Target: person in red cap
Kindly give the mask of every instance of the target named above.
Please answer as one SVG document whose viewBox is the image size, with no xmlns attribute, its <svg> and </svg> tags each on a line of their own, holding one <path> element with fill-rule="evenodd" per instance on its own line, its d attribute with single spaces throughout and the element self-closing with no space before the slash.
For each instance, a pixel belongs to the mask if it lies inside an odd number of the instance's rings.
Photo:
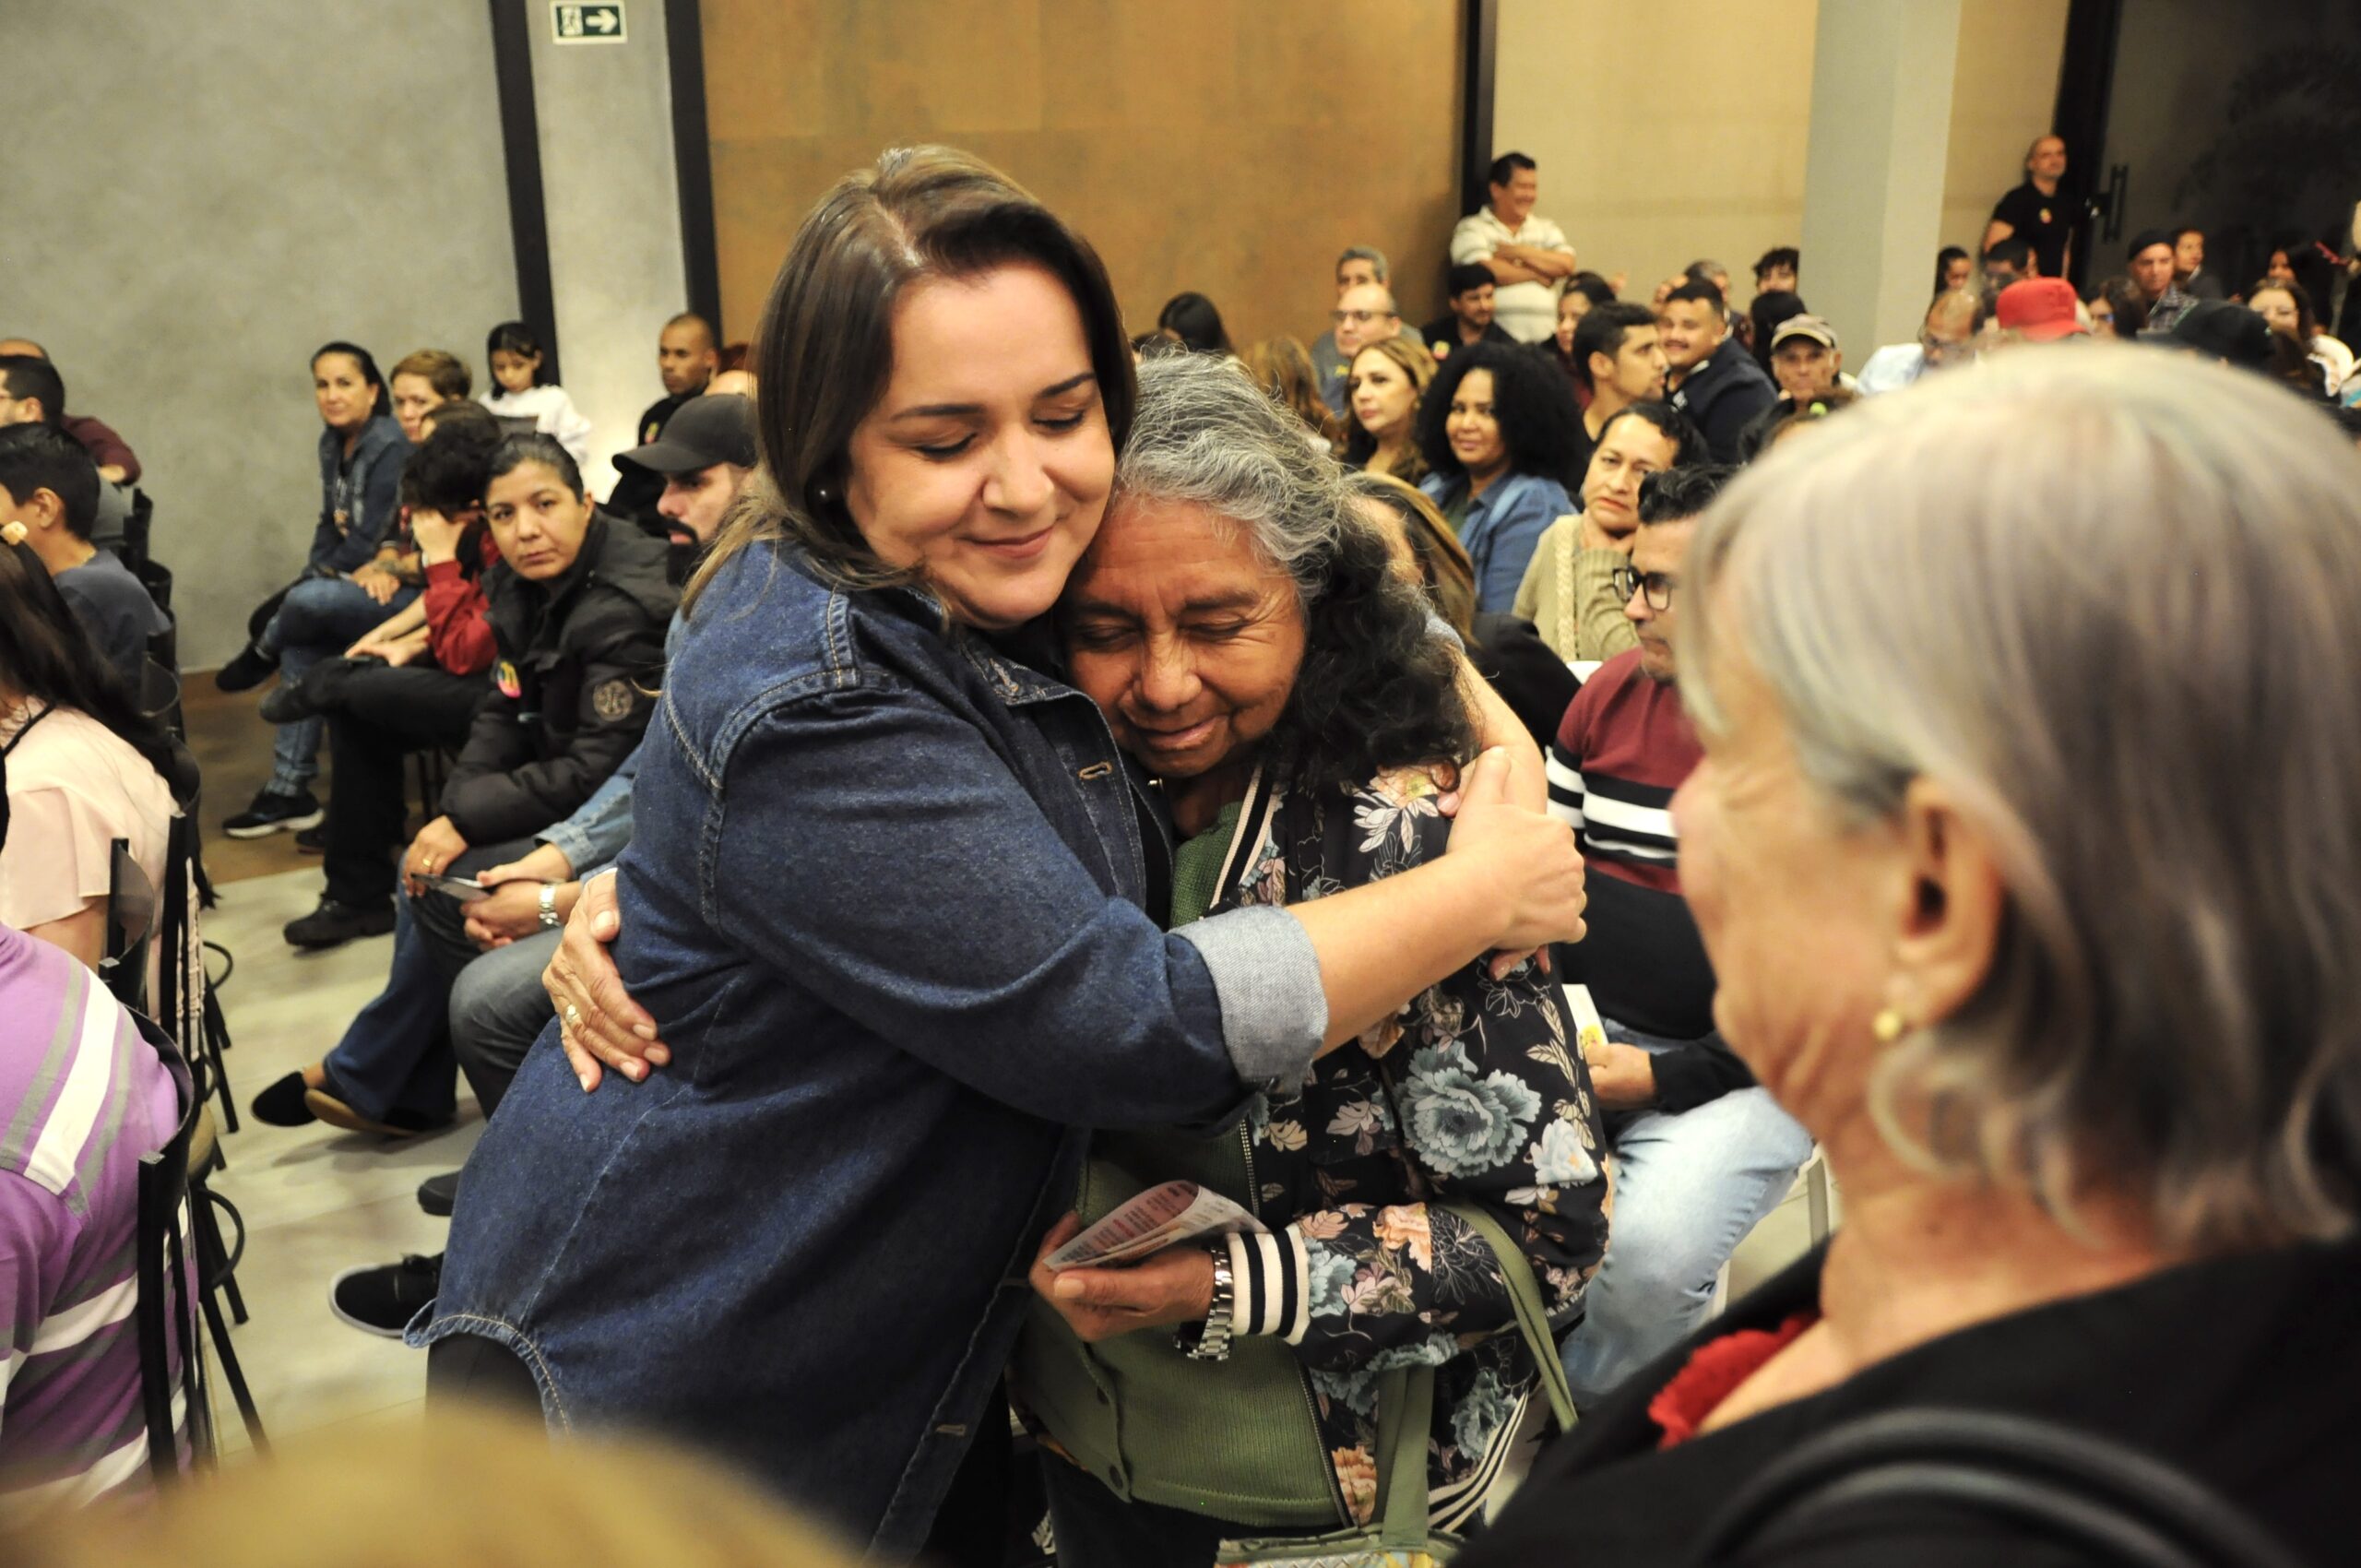
<svg viewBox="0 0 2361 1568">
<path fill-rule="evenodd" d="M 2070 336 L 2089 336 L 2090 328 L 2071 283 L 2063 279 L 2034 278 L 2017 281 L 2000 291 L 1997 304 L 1997 324 L 2003 341 L 2048 342 Z"/>
</svg>

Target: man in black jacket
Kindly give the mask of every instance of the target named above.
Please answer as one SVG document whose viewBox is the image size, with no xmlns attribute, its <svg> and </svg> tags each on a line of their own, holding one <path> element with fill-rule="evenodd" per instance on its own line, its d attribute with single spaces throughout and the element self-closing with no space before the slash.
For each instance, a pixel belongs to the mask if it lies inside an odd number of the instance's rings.
<svg viewBox="0 0 2361 1568">
<path fill-rule="evenodd" d="M 682 313 L 667 322 L 659 336 L 658 368 L 666 396 L 645 410 L 636 426 L 638 445 L 646 446 L 659 440 L 674 413 L 686 402 L 703 394 L 718 366 L 718 350 L 712 327 L 696 313 Z M 655 533 L 665 531 L 657 509 L 664 483 L 643 469 L 618 463 L 619 477 L 607 500 L 607 510 Z"/>
<path fill-rule="evenodd" d="M 1692 280 L 1670 291 L 1658 313 L 1658 338 L 1670 368 L 1671 401 L 1700 427 L 1717 462 L 1733 463 L 1740 460 L 1740 436 L 1750 422 L 1777 398 L 1776 386 L 1743 346 L 1728 335 L 1722 296 L 1711 283 Z"/>
<path fill-rule="evenodd" d="M 387 983 L 322 1062 L 280 1079 L 255 1099 L 256 1119 L 282 1126 L 319 1120 L 346 1128 L 403 1137 L 447 1124 L 456 1110 L 456 1068 L 446 1021 L 449 984 L 477 950 L 463 928 L 474 874 L 530 852 L 532 834 L 569 815 L 632 752 L 650 720 L 662 669 L 662 635 L 679 598 L 668 576 L 668 545 L 593 507 L 570 457 L 550 436 L 512 436 L 494 457 L 484 509 L 504 562 L 490 576 L 490 618 L 500 647 L 492 692 L 484 700 L 442 796 L 443 814 L 423 826 L 405 855 L 393 966 Z"/>
</svg>

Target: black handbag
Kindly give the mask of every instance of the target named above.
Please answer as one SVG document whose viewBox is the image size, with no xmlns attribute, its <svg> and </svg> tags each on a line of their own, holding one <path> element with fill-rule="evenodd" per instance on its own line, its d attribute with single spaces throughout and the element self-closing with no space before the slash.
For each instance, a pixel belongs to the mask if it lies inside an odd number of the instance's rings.
<svg viewBox="0 0 2361 1568">
<path fill-rule="evenodd" d="M 1884 1507 L 1933 1505 L 1999 1520 L 2088 1554 L 2091 1561 L 2142 1568 L 2305 1568 L 2245 1513 L 2184 1469 L 2106 1438 L 2044 1420 L 1984 1411 L 1926 1407 L 1903 1408 L 1857 1419 L 1810 1439 L 1750 1479 L 1708 1523 L 1687 1562 L 1702 1566 L 1776 1554 L 1850 1516 Z"/>
</svg>

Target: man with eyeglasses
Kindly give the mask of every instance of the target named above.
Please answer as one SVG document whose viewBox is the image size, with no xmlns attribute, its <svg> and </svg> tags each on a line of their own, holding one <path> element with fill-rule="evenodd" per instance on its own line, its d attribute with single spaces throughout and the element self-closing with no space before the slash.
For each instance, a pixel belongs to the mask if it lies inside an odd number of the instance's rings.
<svg viewBox="0 0 2361 1568">
<path fill-rule="evenodd" d="M 1897 390 L 1913 383 L 1927 373 L 1972 359 L 1975 342 L 1988 312 L 1983 295 L 1964 290 L 1939 293 L 1928 308 L 1917 339 L 1913 343 L 1886 345 L 1874 351 L 1858 374 L 1857 388 L 1865 396 Z"/>
<path fill-rule="evenodd" d="M 1351 286 L 1341 294 L 1331 316 L 1336 349 L 1348 369 L 1353 357 L 1368 345 L 1397 336 L 1403 325 L 1395 300 L 1387 285 L 1373 282 Z"/>
<path fill-rule="evenodd" d="M 1311 343 L 1310 350 L 1323 402 L 1341 419 L 1347 405 L 1350 355 L 1342 351 L 1333 316 L 1330 323 Z M 1388 285 L 1391 268 L 1383 253 L 1370 245 L 1349 245 L 1337 258 L 1335 272 L 1335 295 L 1339 305 L 1347 291 L 1364 284 Z"/>
<path fill-rule="evenodd" d="M 1681 895 L 1671 797 L 1703 756 L 1675 684 L 1681 576 L 1698 517 L 1738 469 L 1703 463 L 1651 474 L 1643 482 L 1631 561 L 1616 574 L 1640 647 L 1601 663 L 1572 702 L 1548 759 L 1551 812 L 1572 824 L 1590 871 L 1586 940 L 1563 953 L 1569 983 L 1586 984 L 1606 1038 L 1587 1033 L 1582 1045 L 1617 1163 L 1614 1229 L 1603 1265 L 1588 1289 L 1586 1317 L 1560 1347 L 1578 1408 L 1591 1408 L 1631 1372 L 1685 1337 L 1707 1313 L 1716 1276 L 1740 1240 L 1783 1199 L 1811 1146 L 1808 1133 L 1774 1103 L 1714 1030 L 1714 975 Z"/>
</svg>

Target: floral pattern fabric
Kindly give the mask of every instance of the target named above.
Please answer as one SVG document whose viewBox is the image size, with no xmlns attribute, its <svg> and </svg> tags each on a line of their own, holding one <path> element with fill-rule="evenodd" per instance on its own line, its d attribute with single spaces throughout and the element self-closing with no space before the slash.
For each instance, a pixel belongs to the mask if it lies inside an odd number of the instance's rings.
<svg viewBox="0 0 2361 1568">
<path fill-rule="evenodd" d="M 1439 1502 L 1463 1491 L 1471 1503 L 1490 1482 L 1492 1452 L 1537 1381 L 1499 1262 L 1481 1235 L 1435 1202 L 1486 1205 L 1525 1251 L 1553 1323 L 1563 1324 L 1605 1252 L 1607 1224 L 1601 1121 L 1556 982 L 1530 960 L 1497 981 L 1481 959 L 1434 986 L 1358 1039 L 1318 1060 L 1295 1093 L 1257 1100 L 1249 1115 L 1261 1218 L 1301 1239 L 1310 1323 L 1296 1350 L 1307 1369 L 1342 1495 L 1358 1523 L 1370 1523 L 1375 1507 L 1379 1377 L 1389 1369 L 1423 1364 L 1438 1368 L 1429 1480 Z M 1443 768 L 1394 771 L 1355 790 L 1317 796 L 1257 782 L 1249 796 L 1237 872 L 1213 909 L 1299 903 L 1404 873 L 1442 853 L 1447 839 L 1453 772 Z"/>
</svg>

